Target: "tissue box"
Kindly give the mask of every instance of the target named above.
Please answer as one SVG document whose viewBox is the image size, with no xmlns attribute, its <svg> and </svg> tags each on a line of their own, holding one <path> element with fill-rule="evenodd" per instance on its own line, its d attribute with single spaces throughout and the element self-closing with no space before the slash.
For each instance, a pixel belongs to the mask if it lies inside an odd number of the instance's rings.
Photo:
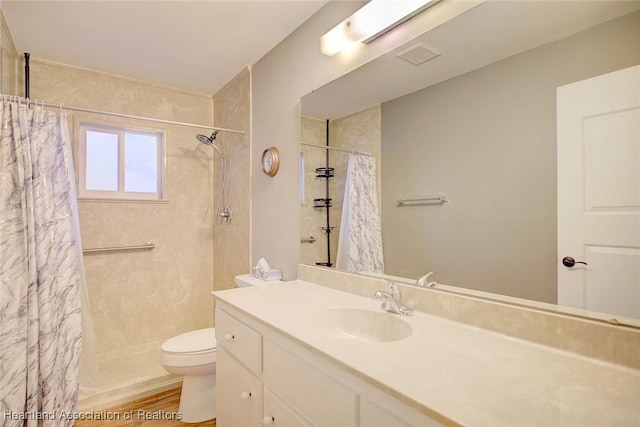
<svg viewBox="0 0 640 427">
<path fill-rule="evenodd" d="M 282 279 L 282 270 L 276 269 L 267 269 L 269 270 L 253 267 L 251 270 L 251 274 L 255 277 L 265 281 L 273 281 Z"/>
<path fill-rule="evenodd" d="M 273 281 L 282 279 L 282 271 L 278 269 L 274 269 L 270 267 L 268 263 L 264 258 L 260 258 L 256 266 L 251 269 L 251 275 L 262 280 L 267 281 Z"/>
</svg>

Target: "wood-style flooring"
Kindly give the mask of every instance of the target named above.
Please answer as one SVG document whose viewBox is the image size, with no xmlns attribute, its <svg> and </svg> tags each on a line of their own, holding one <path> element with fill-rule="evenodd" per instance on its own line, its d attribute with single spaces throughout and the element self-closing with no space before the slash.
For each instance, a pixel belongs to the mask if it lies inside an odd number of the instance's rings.
<svg viewBox="0 0 640 427">
<path fill-rule="evenodd" d="M 183 427 L 187 426 L 200 427 L 215 427 L 215 420 L 199 423 L 186 424 L 179 420 L 178 408 L 181 388 L 168 391 L 129 402 L 112 408 L 81 414 L 86 417 L 90 415 L 101 419 L 89 420 L 85 419 L 75 422 L 74 427 L 125 427 L 136 426 L 159 427 Z"/>
</svg>

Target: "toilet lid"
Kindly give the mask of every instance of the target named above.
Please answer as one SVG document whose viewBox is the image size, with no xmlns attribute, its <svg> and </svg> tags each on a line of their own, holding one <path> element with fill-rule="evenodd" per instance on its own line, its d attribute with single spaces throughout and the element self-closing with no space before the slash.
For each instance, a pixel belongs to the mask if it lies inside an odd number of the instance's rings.
<svg viewBox="0 0 640 427">
<path fill-rule="evenodd" d="M 166 341 L 162 344 L 161 349 L 166 352 L 178 353 L 199 352 L 216 349 L 215 328 L 206 328 L 185 333 L 172 338 Z"/>
</svg>

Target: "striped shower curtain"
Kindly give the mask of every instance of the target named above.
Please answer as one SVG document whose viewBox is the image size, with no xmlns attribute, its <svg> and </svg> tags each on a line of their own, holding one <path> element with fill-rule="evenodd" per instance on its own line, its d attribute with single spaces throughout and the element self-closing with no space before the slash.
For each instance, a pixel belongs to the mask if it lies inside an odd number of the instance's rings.
<svg viewBox="0 0 640 427">
<path fill-rule="evenodd" d="M 350 154 L 348 163 L 337 253 L 336 267 L 341 270 L 352 272 L 367 272 L 384 273 L 384 268 L 382 236 L 376 182 L 376 162 L 374 157 Z"/>
<path fill-rule="evenodd" d="M 77 405 L 79 385 L 79 361 L 81 346 L 81 318 L 80 287 L 83 276 L 82 261 L 77 230 L 77 207 L 73 185 L 73 165 L 66 117 L 64 113 L 46 111 L 40 106 L 28 105 L 28 101 L 4 97 L 0 105 L 1 128 L 0 133 L 0 414 L 2 426 L 71 426 L 73 413 Z"/>
</svg>

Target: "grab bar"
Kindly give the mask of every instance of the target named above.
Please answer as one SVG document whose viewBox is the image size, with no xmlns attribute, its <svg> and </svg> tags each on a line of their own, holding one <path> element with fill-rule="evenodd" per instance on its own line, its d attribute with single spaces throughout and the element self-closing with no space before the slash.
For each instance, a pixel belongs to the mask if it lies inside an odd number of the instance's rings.
<svg viewBox="0 0 640 427">
<path fill-rule="evenodd" d="M 155 248 L 155 246 L 152 242 L 148 242 L 142 245 L 126 246 L 111 247 L 97 248 L 91 248 L 83 249 L 83 254 L 91 253 L 104 252 L 119 251 L 142 250 L 151 250 Z"/>
<path fill-rule="evenodd" d="M 300 239 L 300 242 L 303 243 L 314 243 L 316 240 L 316 238 L 312 236 L 308 236 L 310 237 L 304 237 Z"/>
<path fill-rule="evenodd" d="M 408 205 L 423 204 L 443 204 L 449 201 L 445 195 L 438 196 L 428 197 L 423 198 L 407 199 L 401 198 L 396 201 L 398 206 Z"/>
</svg>

